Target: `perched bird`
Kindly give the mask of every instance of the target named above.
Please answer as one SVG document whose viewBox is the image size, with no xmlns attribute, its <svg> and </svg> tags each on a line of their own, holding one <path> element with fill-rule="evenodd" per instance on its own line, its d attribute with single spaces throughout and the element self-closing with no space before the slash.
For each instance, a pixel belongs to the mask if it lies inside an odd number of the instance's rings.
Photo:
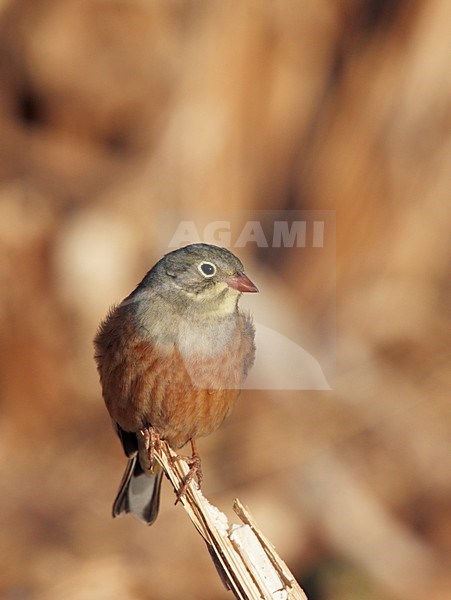
<svg viewBox="0 0 451 600">
<path fill-rule="evenodd" d="M 113 516 L 129 512 L 145 523 L 152 524 L 157 517 L 162 473 L 161 468 L 155 464 L 149 469 L 149 460 L 138 452 L 137 433 L 146 432 L 152 450 L 155 440 L 165 440 L 175 451 L 191 441 L 193 452 L 188 479 L 196 473 L 200 482 L 200 464 L 194 440 L 214 432 L 229 413 L 239 393 L 240 388 L 254 360 L 255 350 L 253 320 L 238 309 L 238 302 L 242 292 L 258 292 L 257 288 L 245 274 L 241 261 L 227 249 L 205 244 L 192 244 L 165 255 L 146 275 L 136 289 L 117 306 L 112 308 L 100 326 L 94 341 L 95 355 L 105 403 L 129 460 L 113 508 Z"/>
</svg>

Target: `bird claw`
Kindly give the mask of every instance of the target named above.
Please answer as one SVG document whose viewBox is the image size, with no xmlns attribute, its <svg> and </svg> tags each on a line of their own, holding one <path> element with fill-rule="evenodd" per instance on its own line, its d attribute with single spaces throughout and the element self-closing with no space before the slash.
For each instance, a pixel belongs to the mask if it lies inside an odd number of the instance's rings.
<svg viewBox="0 0 451 600">
<path fill-rule="evenodd" d="M 198 484 L 200 489 L 203 477 L 201 466 L 201 460 L 199 454 L 194 451 L 191 457 L 187 457 L 179 455 L 175 456 L 171 458 L 172 464 L 180 460 L 184 460 L 189 467 L 189 471 L 183 480 L 181 488 L 178 490 L 176 498 L 175 505 L 178 503 L 186 492 L 191 482 L 196 477 Z"/>
<path fill-rule="evenodd" d="M 144 445 L 145 449 L 150 465 L 149 469 L 152 471 L 155 461 L 155 451 L 159 450 L 161 446 L 161 441 L 159 435 L 152 426 L 149 425 L 143 428 L 140 432 L 144 438 Z"/>
</svg>

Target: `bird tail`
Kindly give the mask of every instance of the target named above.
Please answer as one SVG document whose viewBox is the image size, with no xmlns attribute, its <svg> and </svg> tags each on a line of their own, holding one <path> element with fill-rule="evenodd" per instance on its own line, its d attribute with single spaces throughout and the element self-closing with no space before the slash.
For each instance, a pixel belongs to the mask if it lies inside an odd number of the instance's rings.
<svg viewBox="0 0 451 600">
<path fill-rule="evenodd" d="M 160 491 L 163 472 L 158 465 L 154 465 L 154 472 L 145 472 L 142 468 L 137 454 L 129 459 L 115 500 L 113 506 L 113 518 L 125 513 L 130 513 L 139 520 L 150 525 L 156 520 L 158 514 L 160 498 Z"/>
</svg>

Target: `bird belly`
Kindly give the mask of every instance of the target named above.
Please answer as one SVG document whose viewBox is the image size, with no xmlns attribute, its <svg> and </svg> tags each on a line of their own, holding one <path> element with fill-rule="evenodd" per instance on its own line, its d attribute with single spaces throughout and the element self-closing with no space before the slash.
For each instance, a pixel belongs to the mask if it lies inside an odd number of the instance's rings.
<svg viewBox="0 0 451 600">
<path fill-rule="evenodd" d="M 203 356 L 191 356 L 188 360 L 175 351 L 166 368 L 162 369 L 155 380 L 152 391 L 148 398 L 146 416 L 149 424 L 153 426 L 162 438 L 175 448 L 179 448 L 191 439 L 207 435 L 217 429 L 229 413 L 238 395 L 242 377 L 242 360 L 231 353 L 210 358 Z"/>
<path fill-rule="evenodd" d="M 162 439 L 165 439 L 175 450 L 186 444 L 189 440 L 208 435 L 217 429 L 230 412 L 238 395 L 238 390 L 197 390 L 191 393 L 184 392 L 180 395 L 175 394 L 162 404 L 160 413 L 152 424 Z"/>
</svg>

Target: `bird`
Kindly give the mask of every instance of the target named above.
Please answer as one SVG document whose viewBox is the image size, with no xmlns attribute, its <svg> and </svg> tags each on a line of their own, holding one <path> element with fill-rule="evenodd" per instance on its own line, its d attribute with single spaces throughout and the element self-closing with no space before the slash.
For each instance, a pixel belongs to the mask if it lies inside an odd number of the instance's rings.
<svg viewBox="0 0 451 600">
<path fill-rule="evenodd" d="M 251 315 L 240 310 L 238 303 L 242 293 L 256 293 L 258 289 L 245 273 L 242 262 L 228 249 L 205 243 L 196 243 L 177 249 L 166 254 L 151 268 L 134 290 L 119 304 L 112 307 L 100 325 L 94 340 L 95 356 L 104 401 L 128 460 L 113 507 L 113 517 L 128 513 L 150 526 L 158 515 L 163 470 L 153 460 L 153 452 L 162 439 L 177 451 L 190 441 L 193 455 L 188 461 L 190 470 L 177 496 L 177 503 L 194 475 L 201 484 L 202 474 L 196 439 L 214 432 L 230 412 L 240 392 L 241 387 L 255 359 L 255 330 Z M 138 447 L 138 435 L 145 435 L 147 443 L 145 455 Z"/>
</svg>

